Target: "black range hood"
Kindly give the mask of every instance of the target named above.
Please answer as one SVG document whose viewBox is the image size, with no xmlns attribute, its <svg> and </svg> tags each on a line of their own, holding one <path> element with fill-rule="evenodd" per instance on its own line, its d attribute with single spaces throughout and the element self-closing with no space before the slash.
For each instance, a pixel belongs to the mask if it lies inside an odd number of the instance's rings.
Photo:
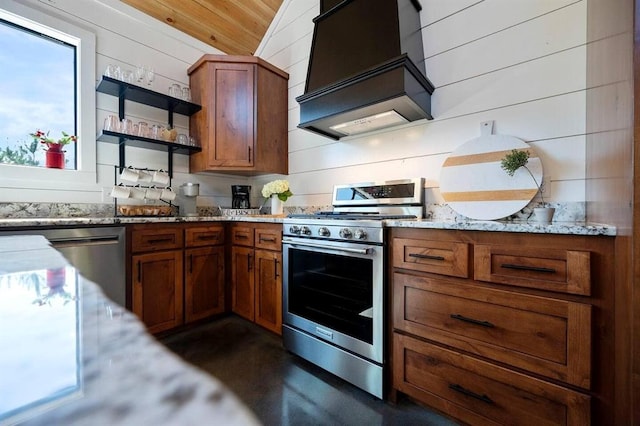
<svg viewBox="0 0 640 426">
<path fill-rule="evenodd" d="M 314 19 L 314 33 L 304 94 L 295 99 L 300 105 L 300 123 L 298 127 L 335 139 L 422 119 L 432 119 L 430 102 L 434 87 L 425 75 L 423 49 L 419 13 L 421 6 L 417 0 L 320 0 L 321 14 Z"/>
</svg>

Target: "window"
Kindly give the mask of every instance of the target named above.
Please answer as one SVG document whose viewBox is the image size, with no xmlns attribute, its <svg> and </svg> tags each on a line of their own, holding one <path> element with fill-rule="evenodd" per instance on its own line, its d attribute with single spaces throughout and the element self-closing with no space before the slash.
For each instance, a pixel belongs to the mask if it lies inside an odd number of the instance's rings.
<svg viewBox="0 0 640 426">
<path fill-rule="evenodd" d="M 0 119 L 0 153 L 4 152 L 5 160 L 0 159 L 0 188 L 40 191 L 50 189 L 60 190 L 95 191 L 97 184 L 96 166 L 95 35 L 69 22 L 16 2 L 2 2 L 0 4 L 0 58 L 3 65 L 0 71 Z M 29 135 L 39 129 L 47 133 L 55 141 L 62 137 L 61 131 L 77 136 L 79 141 L 65 146 L 65 169 L 44 168 L 45 160 L 44 146 L 33 147 L 33 138 Z M 23 195 L 35 201 L 48 201 L 46 197 Z M 0 201 L 19 201 L 16 197 L 9 199 L 0 195 Z M 51 193 L 52 202 L 58 200 L 59 194 Z M 7 154 L 15 160 L 7 160 Z"/>
<path fill-rule="evenodd" d="M 64 133 L 76 135 L 76 46 L 66 42 L 4 20 L 0 19 L 0 53 L 3 65 L 0 69 L 0 90 L 5 101 L 0 106 L 0 128 L 5 130 L 0 143 L 0 163 L 36 166 L 45 166 L 45 145 L 29 135 L 41 130 L 55 141 L 60 140 Z M 70 143 L 64 146 L 64 169 L 76 169 L 76 143 Z"/>
</svg>

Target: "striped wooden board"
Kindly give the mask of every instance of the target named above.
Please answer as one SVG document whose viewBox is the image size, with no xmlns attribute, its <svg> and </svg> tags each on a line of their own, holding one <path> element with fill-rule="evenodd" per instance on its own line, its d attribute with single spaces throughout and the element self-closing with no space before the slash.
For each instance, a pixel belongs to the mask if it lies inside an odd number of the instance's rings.
<svg viewBox="0 0 640 426">
<path fill-rule="evenodd" d="M 514 149 L 529 151 L 530 157 L 527 166 L 539 184 L 542 182 L 543 172 L 541 160 L 531 146 L 516 137 L 501 135 L 484 135 L 467 142 L 455 150 L 444 162 L 440 177 L 440 187 L 443 198 L 455 211 L 471 219 L 488 220 L 500 219 L 517 212 L 526 206 L 538 192 L 538 188 L 531 176 L 524 168 L 518 169 L 512 178 L 501 167 L 501 159 Z"/>
</svg>

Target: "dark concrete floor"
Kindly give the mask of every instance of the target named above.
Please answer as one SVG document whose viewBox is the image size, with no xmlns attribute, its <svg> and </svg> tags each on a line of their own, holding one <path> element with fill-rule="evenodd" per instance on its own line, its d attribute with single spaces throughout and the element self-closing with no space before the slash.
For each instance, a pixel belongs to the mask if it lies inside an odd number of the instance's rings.
<svg viewBox="0 0 640 426">
<path fill-rule="evenodd" d="M 230 388 L 257 416 L 266 425 L 425 425 L 452 426 L 456 423 L 401 397 L 396 405 L 382 401 L 285 350 L 279 337 L 237 316 L 228 316 L 161 339 L 166 346 L 186 360 L 216 377 Z"/>
</svg>

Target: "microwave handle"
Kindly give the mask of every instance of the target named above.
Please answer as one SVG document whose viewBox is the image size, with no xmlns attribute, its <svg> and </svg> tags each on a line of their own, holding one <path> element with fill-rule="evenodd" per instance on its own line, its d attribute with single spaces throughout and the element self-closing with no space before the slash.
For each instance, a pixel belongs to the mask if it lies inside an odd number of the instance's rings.
<svg viewBox="0 0 640 426">
<path fill-rule="evenodd" d="M 331 246 L 326 246 L 319 243 L 302 243 L 297 242 L 288 244 L 293 248 L 300 246 L 314 248 L 331 251 L 338 253 L 348 253 L 361 254 L 366 255 L 371 253 L 372 249 L 370 248 L 356 249 L 358 248 L 338 248 Z"/>
</svg>

